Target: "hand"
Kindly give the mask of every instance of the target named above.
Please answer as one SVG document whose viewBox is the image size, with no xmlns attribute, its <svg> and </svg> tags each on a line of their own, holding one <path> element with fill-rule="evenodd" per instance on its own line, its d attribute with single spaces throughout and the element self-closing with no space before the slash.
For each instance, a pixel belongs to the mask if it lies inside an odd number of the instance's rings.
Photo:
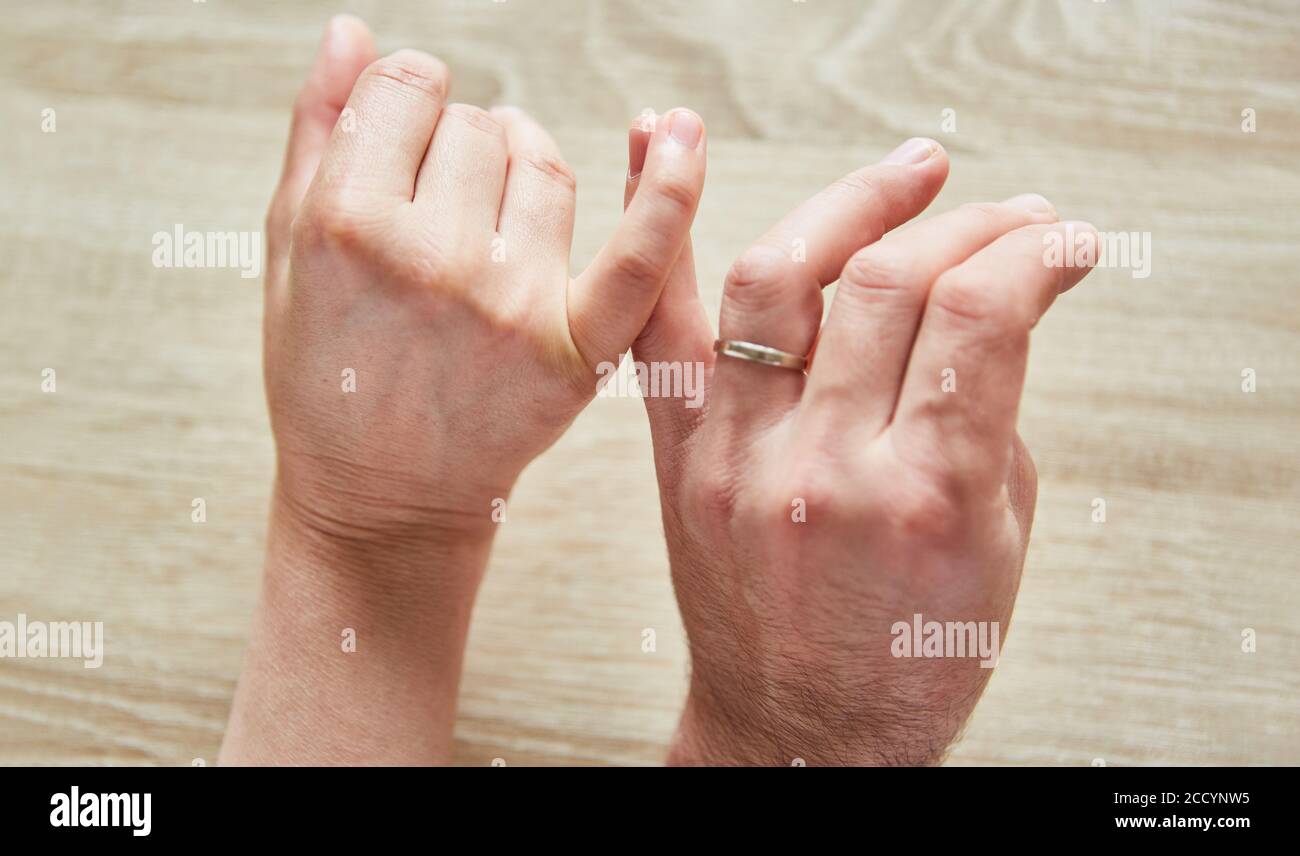
<svg viewBox="0 0 1300 856">
<path fill-rule="evenodd" d="M 598 363 L 617 360 L 644 324 L 689 230 L 704 178 L 704 142 L 701 122 L 691 111 L 675 111 L 656 133 L 646 164 L 647 191 L 588 270 L 574 280 L 568 274 L 575 201 L 574 178 L 548 133 L 519 110 L 445 103 L 450 79 L 440 60 L 408 49 L 368 66 L 350 88 L 346 117 L 327 139 L 345 88 L 323 94 L 309 81 L 268 226 L 271 261 L 266 294 L 266 382 L 279 459 L 280 492 L 317 526 L 351 536 L 407 534 L 411 527 L 482 527 L 525 465 L 555 441 L 595 392 Z M 355 394 L 341 390 L 348 368 L 355 372 Z"/>
<path fill-rule="evenodd" d="M 713 369 L 702 408 L 686 408 L 679 399 L 647 399 L 674 583 L 693 659 L 689 696 L 669 759 L 671 763 L 778 764 L 934 763 L 940 760 L 984 688 L 997 653 L 927 659 L 917 638 L 910 658 L 895 655 L 918 613 L 924 622 L 994 622 L 1003 639 L 1016 595 L 1035 503 L 1035 468 L 1014 430 L 1031 328 L 1059 293 L 1077 283 L 1087 268 L 1045 265 L 1044 244 L 1048 232 L 1096 237 L 1088 224 L 1059 224 L 1054 209 L 1038 195 L 960 208 L 891 233 L 930 203 L 947 175 L 947 157 L 936 143 L 914 139 L 881 163 L 844 178 L 794 211 L 741 257 L 725 281 L 720 335 L 804 355 L 817 346 L 808 374 L 711 355 L 711 335 L 685 252 L 634 351 L 641 362 L 701 361 Z M 839 280 L 837 295 L 823 329 L 821 287 Z M 792 260 L 792 246 L 806 244 L 806 263 Z M 633 132 L 633 161 L 642 143 Z"/>
<path fill-rule="evenodd" d="M 377 61 L 369 32 L 358 19 L 333 19 L 295 108 L 284 171 L 268 215 L 265 305 L 265 379 L 278 460 L 264 592 L 222 759 L 306 762 L 446 760 L 466 627 L 499 510 L 524 466 L 557 438 L 596 391 L 599 363 L 618 360 L 646 321 L 689 230 L 705 177 L 703 123 L 690 111 L 675 110 L 649 143 L 642 193 L 590 267 L 574 280 L 568 274 L 576 195 L 573 176 L 546 130 L 519 110 L 447 103 L 449 72 L 438 59 L 407 49 Z M 356 653 L 340 653 L 340 632 L 356 631 Z M 327 729 L 312 729 L 317 717 L 330 717 Z"/>
</svg>

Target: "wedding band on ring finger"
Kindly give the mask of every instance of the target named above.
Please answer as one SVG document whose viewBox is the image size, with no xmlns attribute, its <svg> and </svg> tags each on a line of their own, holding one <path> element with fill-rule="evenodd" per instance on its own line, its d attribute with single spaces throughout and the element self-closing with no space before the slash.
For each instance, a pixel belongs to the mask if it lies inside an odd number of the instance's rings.
<svg viewBox="0 0 1300 856">
<path fill-rule="evenodd" d="M 748 361 L 768 366 L 803 372 L 808 363 L 807 356 L 802 356 L 760 344 L 732 339 L 717 339 L 714 344 L 714 351 L 720 355 L 744 361 Z"/>
</svg>

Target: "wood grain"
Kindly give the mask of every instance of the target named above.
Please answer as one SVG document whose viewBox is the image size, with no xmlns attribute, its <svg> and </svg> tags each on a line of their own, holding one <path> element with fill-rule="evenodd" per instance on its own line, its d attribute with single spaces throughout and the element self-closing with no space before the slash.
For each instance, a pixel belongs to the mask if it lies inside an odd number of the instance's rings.
<svg viewBox="0 0 1300 856">
<path fill-rule="evenodd" d="M 1067 216 L 1153 236 L 1152 276 L 1102 269 L 1057 305 L 1039 327 L 1020 423 L 1042 474 L 1037 523 L 1013 630 L 1002 663 L 951 764 L 1300 764 L 1300 383 L 1297 212 L 1300 208 L 1300 19 L 1292 2 L 724 2 L 358 1 L 351 8 L 371 23 L 384 50 L 410 45 L 439 53 L 454 69 L 457 99 L 520 104 L 552 128 L 581 181 L 575 269 L 594 255 L 619 211 L 626 121 L 646 107 L 694 106 L 711 127 L 709 183 L 695 233 L 700 280 L 715 313 L 728 263 L 775 219 L 814 190 L 914 134 L 938 137 L 951 152 L 952 179 L 933 209 L 1039 190 Z M 56 660 L 0 660 L 0 763 L 180 764 L 216 757 L 259 578 L 272 451 L 260 384 L 260 286 L 230 270 L 154 269 L 150 236 L 179 222 L 198 230 L 257 230 L 279 165 L 288 108 L 331 6 L 301 1 L 51 3 L 11 5 L 0 38 L 0 284 L 0 617 L 103 620 L 109 644 L 102 669 Z M 683 695 L 687 661 L 667 573 L 644 413 L 638 400 L 599 399 L 522 479 L 477 607 L 461 700 L 456 757 L 461 764 L 651 764 L 661 762 Z M 206 498 L 208 523 L 190 523 L 192 498 Z M 41 393 L 41 371 L 57 369 L 57 393 Z M 645 627 L 657 629 L 658 652 L 640 652 Z M 1107 522 L 1091 522 L 1093 498 L 1107 500 Z M 1242 629 L 1257 631 L 1258 651 L 1241 651 Z M 1242 369 L 1255 369 L 1258 391 L 1241 391 Z M 57 132 L 40 130 L 45 107 L 56 110 Z M 1256 111 L 1257 132 L 1242 132 L 1244 109 Z M 942 129 L 943 110 L 955 110 L 956 131 Z"/>
</svg>

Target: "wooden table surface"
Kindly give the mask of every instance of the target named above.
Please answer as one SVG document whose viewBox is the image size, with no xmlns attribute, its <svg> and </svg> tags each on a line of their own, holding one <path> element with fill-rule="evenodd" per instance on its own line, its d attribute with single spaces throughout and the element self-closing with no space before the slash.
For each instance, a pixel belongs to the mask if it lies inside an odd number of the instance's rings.
<svg viewBox="0 0 1300 856">
<path fill-rule="evenodd" d="M 1295 2 L 930 2 L 539 0 L 356 1 L 348 9 L 369 21 L 384 51 L 412 45 L 441 55 L 453 68 L 456 99 L 521 105 L 551 127 L 580 179 L 575 270 L 589 261 L 619 213 L 626 123 L 643 109 L 690 105 L 705 117 L 711 136 L 708 186 L 694 235 L 701 283 L 714 316 L 729 261 L 797 201 L 912 135 L 935 136 L 950 150 L 953 177 L 932 210 L 1034 190 L 1103 230 L 1150 233 L 1151 276 L 1104 268 L 1056 305 L 1036 332 L 1021 425 L 1042 474 L 1037 522 L 1012 631 L 1000 666 L 950 764 L 1300 764 L 1300 288 L 1296 229 L 1300 198 L 1300 19 Z M 0 763 L 185 765 L 215 758 L 243 653 L 259 579 L 273 453 L 259 373 L 260 284 L 228 269 L 155 269 L 151 235 L 173 229 L 257 231 L 280 161 L 289 108 L 332 5 L 252 0 L 73 3 L 8 4 L 0 49 L 0 620 L 103 620 L 108 651 L 98 671 L 68 660 L 0 659 Z M 653 764 L 661 761 L 684 693 L 687 659 L 669 582 L 644 413 L 637 399 L 598 399 L 521 480 L 475 611 L 454 754 L 461 764 Z M 641 653 L 642 629 L 657 629 L 658 651 Z M 193 498 L 206 499 L 207 523 L 191 523 Z M 43 369 L 57 370 L 57 392 L 41 392 Z M 1092 521 L 1096 498 L 1106 500 L 1106 522 Z M 45 108 L 54 109 L 56 131 L 41 130 Z M 1257 389 L 1243 392 L 1243 369 L 1253 369 Z M 1241 650 L 1248 627 L 1258 650 Z"/>
</svg>

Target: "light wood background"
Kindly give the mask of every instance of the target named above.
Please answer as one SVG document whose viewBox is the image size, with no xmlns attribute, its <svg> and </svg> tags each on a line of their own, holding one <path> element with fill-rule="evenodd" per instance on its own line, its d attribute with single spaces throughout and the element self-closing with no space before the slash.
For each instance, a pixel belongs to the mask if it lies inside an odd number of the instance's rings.
<svg viewBox="0 0 1300 856">
<path fill-rule="evenodd" d="M 927 2 L 548 0 L 356 1 L 346 9 L 367 18 L 385 51 L 408 45 L 440 54 L 453 67 L 457 99 L 524 106 L 554 131 L 581 182 L 576 269 L 602 244 L 620 208 L 626 123 L 645 107 L 694 106 L 711 128 L 709 182 L 695 233 L 700 280 L 715 314 L 725 269 L 744 246 L 802 198 L 913 134 L 940 138 L 952 156 L 952 179 L 932 210 L 1034 190 L 1103 229 L 1152 233 L 1153 275 L 1101 269 L 1055 307 L 1037 331 L 1021 428 L 1042 472 L 1038 518 L 1014 625 L 1002 662 L 950 764 L 1300 764 L 1300 363 L 1299 359 L 1300 17 L 1295 2 Z M 180 222 L 192 230 L 256 230 L 278 171 L 290 104 L 332 5 L 252 0 L 5 4 L 0 51 L 0 619 L 103 620 L 109 642 L 104 667 L 90 672 L 74 661 L 0 659 L 0 762 L 184 765 L 215 757 L 239 668 L 259 579 L 272 455 L 259 371 L 260 285 L 231 270 L 158 270 L 151 265 L 151 234 Z M 687 662 L 667 572 L 644 413 L 638 400 L 597 400 L 563 440 L 524 474 L 477 607 L 462 694 L 456 757 L 463 764 L 658 764 L 682 702 Z M 192 498 L 206 498 L 208 523 L 190 523 Z M 57 393 L 40 392 L 45 367 L 57 369 Z M 640 652 L 645 627 L 657 629 L 657 653 Z M 1093 498 L 1106 499 L 1107 522 L 1091 522 Z M 1242 629 L 1256 631 L 1258 651 L 1241 651 Z M 56 110 L 57 132 L 40 130 L 45 107 Z M 1244 368 L 1256 371 L 1257 392 L 1241 391 Z M 1242 131 L 1244 109 L 1256 110 L 1257 132 Z M 956 131 L 942 129 L 944 109 L 955 110 Z"/>
</svg>

